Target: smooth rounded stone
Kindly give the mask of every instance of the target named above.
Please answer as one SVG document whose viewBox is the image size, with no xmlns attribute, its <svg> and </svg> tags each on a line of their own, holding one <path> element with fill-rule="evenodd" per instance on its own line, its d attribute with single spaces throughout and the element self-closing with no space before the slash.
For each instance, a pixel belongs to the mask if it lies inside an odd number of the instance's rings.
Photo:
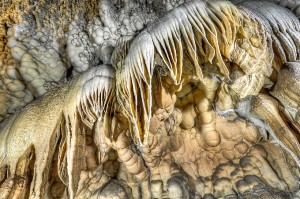
<svg viewBox="0 0 300 199">
<path fill-rule="evenodd" d="M 14 32 L 14 26 L 7 29 L 7 35 L 8 37 L 12 37 Z"/>
<path fill-rule="evenodd" d="M 5 78 L 3 79 L 3 83 L 7 85 L 8 84 L 13 82 L 14 80 L 13 79 Z"/>
<path fill-rule="evenodd" d="M 244 180 L 239 180 L 236 184 L 236 186 L 239 192 L 242 193 L 243 193 L 250 190 L 251 188 L 252 187 L 248 185 L 250 184 L 248 183 Z"/>
<path fill-rule="evenodd" d="M 13 59 L 11 58 L 7 61 L 7 65 L 15 65 L 16 63 L 17 62 Z"/>
<path fill-rule="evenodd" d="M 20 62 L 22 58 L 23 55 L 25 54 L 26 50 L 20 47 L 16 46 L 11 49 L 12 56 L 15 60 Z"/>
<path fill-rule="evenodd" d="M 7 46 L 10 48 L 13 48 L 18 45 L 19 42 L 15 39 L 17 38 L 11 37 L 9 37 L 7 42 Z"/>
<path fill-rule="evenodd" d="M 178 184 L 180 183 L 176 181 L 172 181 L 168 183 L 168 198 L 173 199 L 184 198 L 184 192 L 180 184 Z"/>
<path fill-rule="evenodd" d="M 6 73 L 9 78 L 16 79 L 21 79 L 20 73 L 18 71 L 14 66 L 8 66 L 6 69 Z"/>
<path fill-rule="evenodd" d="M 211 103 L 207 98 L 203 97 L 199 102 L 195 102 L 197 103 L 195 106 L 195 111 L 198 115 L 199 114 L 203 112 L 206 112 L 211 110 Z"/>
<path fill-rule="evenodd" d="M 48 65 L 50 69 L 51 70 L 55 70 L 59 65 L 56 61 L 56 63 L 52 62 L 48 64 Z"/>
<path fill-rule="evenodd" d="M 24 64 L 25 63 L 29 65 L 28 61 L 29 62 L 33 62 L 31 63 L 35 64 L 35 62 L 32 56 L 32 55 L 27 52 L 25 53 L 24 53 L 21 60 L 21 67 L 23 63 Z"/>
<path fill-rule="evenodd" d="M 245 127 L 243 134 L 244 139 L 251 143 L 256 142 L 260 136 L 260 133 L 257 127 L 251 124 L 250 125 L 246 125 L 246 129 Z"/>
<path fill-rule="evenodd" d="M 233 189 L 233 185 L 230 179 L 223 177 L 220 179 L 219 179 L 215 182 L 214 183 L 214 192 L 216 196 L 221 197 L 228 195 L 235 195 L 235 191 Z"/>
<path fill-rule="evenodd" d="M 234 150 L 234 144 L 237 142 L 230 140 L 222 140 L 221 144 L 220 145 L 222 149 L 222 151 L 229 151 Z"/>
<path fill-rule="evenodd" d="M 39 70 L 38 67 L 38 66 L 35 62 L 31 61 L 23 61 L 23 59 L 22 59 L 20 71 L 21 75 L 24 75 L 25 72 L 26 75 L 30 75 L 28 76 L 34 75 L 32 76 L 36 75 L 33 71 L 29 70 L 29 73 L 27 73 L 27 70 L 30 69 Z M 33 74 L 30 73 L 33 72 Z"/>
<path fill-rule="evenodd" d="M 200 118 L 200 122 L 204 124 L 210 124 L 215 120 L 216 114 L 214 111 L 209 111 L 211 112 L 204 112 L 198 115 L 197 118 Z"/>
<path fill-rule="evenodd" d="M 46 92 L 47 94 L 47 90 L 42 86 L 38 87 L 36 89 L 35 95 L 37 96 L 41 96 L 45 94 Z"/>
<path fill-rule="evenodd" d="M 12 92 L 14 92 L 21 91 L 25 89 L 25 86 L 21 81 L 15 80 L 14 81 L 8 84 L 7 85 L 7 89 Z"/>
<path fill-rule="evenodd" d="M 34 68 L 28 68 L 27 67 L 26 72 L 29 76 L 33 78 L 37 78 L 39 76 L 39 72 Z"/>
<path fill-rule="evenodd" d="M 112 199 L 116 198 L 120 199 L 125 198 L 127 198 L 127 195 L 125 190 L 123 186 L 115 181 L 110 181 L 107 186 L 105 186 L 103 190 L 102 189 L 99 195 L 99 198 L 108 198 L 106 199 L 112 198 Z"/>
<path fill-rule="evenodd" d="M 24 98 L 26 94 L 25 93 L 23 90 L 21 91 L 15 92 L 14 95 L 18 98 Z"/>
<path fill-rule="evenodd" d="M 180 124 L 182 128 L 188 130 L 186 129 L 191 129 L 195 124 L 195 120 L 193 116 L 193 107 L 194 106 L 190 105 L 182 111 L 182 120 L 181 124 Z"/>
<path fill-rule="evenodd" d="M 134 25 L 135 25 L 135 29 L 138 30 L 142 30 L 144 27 L 144 25 L 142 21 L 138 20 L 137 20 Z"/>
<path fill-rule="evenodd" d="M 201 133 L 202 136 L 206 144 L 211 147 L 215 147 L 219 145 L 221 141 L 221 139 L 220 135 L 218 131 L 205 131 Z"/>
<path fill-rule="evenodd" d="M 188 94 L 192 91 L 192 88 L 190 83 L 189 83 L 185 85 L 184 85 L 180 91 L 178 92 L 176 92 L 176 94 L 178 98 L 182 98 Z"/>
<path fill-rule="evenodd" d="M 57 67 L 54 71 L 53 69 L 50 74 L 49 74 L 51 78 L 51 80 L 56 81 L 54 82 L 58 82 L 63 78 L 66 71 L 66 68 L 63 66 L 59 66 L 61 67 Z"/>
<path fill-rule="evenodd" d="M 103 30 L 99 28 L 100 29 L 96 29 L 93 33 L 100 37 L 102 37 L 104 32 L 103 31 Z"/>
<path fill-rule="evenodd" d="M 254 185 L 252 186 L 254 187 L 259 185 L 263 185 L 264 184 L 262 180 L 257 176 L 253 175 L 246 175 L 245 177 L 244 175 L 244 180 Z"/>
<path fill-rule="evenodd" d="M 243 142 L 236 144 L 234 147 L 239 153 L 244 154 L 248 151 L 248 147 L 249 148 L 247 144 Z"/>
<path fill-rule="evenodd" d="M 46 82 L 44 79 L 38 78 L 36 80 L 35 78 L 32 82 L 31 80 L 31 85 L 35 87 L 36 88 L 43 86 Z"/>
<path fill-rule="evenodd" d="M 228 160 L 233 160 L 235 157 L 234 153 L 232 152 L 234 151 L 222 151 L 222 153 L 223 157 L 227 159 Z"/>
</svg>

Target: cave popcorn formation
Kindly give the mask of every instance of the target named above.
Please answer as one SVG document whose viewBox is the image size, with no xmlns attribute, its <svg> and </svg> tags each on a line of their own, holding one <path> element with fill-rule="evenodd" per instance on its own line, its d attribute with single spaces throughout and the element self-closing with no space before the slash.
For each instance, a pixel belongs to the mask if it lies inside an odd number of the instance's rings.
<svg viewBox="0 0 300 199">
<path fill-rule="evenodd" d="M 0 122 L 0 198 L 184 198 L 300 198 L 300 114 L 299 110 L 300 98 L 300 3 L 294 0 L 259 1 L 251 0 L 216 1 L 146 0 L 30 1 L 20 2 L 4 1 L 0 6 Z"/>
</svg>

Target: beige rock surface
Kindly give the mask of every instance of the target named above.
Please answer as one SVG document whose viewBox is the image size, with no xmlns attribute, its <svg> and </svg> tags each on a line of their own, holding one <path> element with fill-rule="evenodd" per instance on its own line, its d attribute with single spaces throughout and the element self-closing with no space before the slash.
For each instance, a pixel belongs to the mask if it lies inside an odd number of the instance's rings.
<svg viewBox="0 0 300 199">
<path fill-rule="evenodd" d="M 143 1 L 129 0 L 96 0 L 78 1 L 74 0 L 10 1 L 0 2 L 0 199 L 108 198 L 185 198 L 300 198 L 300 38 L 299 3 L 293 0 L 267 1 L 243 0 L 228 1 L 148 0 Z"/>
</svg>

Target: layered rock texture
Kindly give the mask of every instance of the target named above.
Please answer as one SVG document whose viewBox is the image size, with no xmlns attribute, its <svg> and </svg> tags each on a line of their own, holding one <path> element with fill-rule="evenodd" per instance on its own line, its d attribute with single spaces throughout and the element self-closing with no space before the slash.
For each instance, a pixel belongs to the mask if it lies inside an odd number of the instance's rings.
<svg viewBox="0 0 300 199">
<path fill-rule="evenodd" d="M 2 0 L 0 6 L 0 199 L 49 199 L 76 198 L 80 199 L 141 198 L 205 199 L 222 198 L 300 198 L 300 2 L 295 0 L 258 1 L 252 0 L 94 0 L 23 0 Z"/>
</svg>

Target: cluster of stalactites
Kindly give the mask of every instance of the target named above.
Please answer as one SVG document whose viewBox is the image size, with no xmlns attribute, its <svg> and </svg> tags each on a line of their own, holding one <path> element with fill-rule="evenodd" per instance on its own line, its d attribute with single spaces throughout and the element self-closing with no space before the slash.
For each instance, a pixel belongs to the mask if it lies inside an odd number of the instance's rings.
<svg viewBox="0 0 300 199">
<path fill-rule="evenodd" d="M 97 120 L 101 121 L 103 118 L 105 113 L 109 114 L 113 110 L 113 106 L 114 100 L 113 101 L 115 90 L 115 74 L 114 70 L 111 65 L 103 65 L 92 68 L 83 75 L 83 81 L 84 83 L 77 98 L 77 108 L 82 120 L 86 125 L 92 129 L 94 124 Z"/>
<path fill-rule="evenodd" d="M 225 63 L 225 59 L 231 60 L 230 54 L 234 48 L 234 43 L 237 31 L 242 25 L 243 16 L 234 5 L 227 1 L 208 2 L 196 1 L 181 5 L 169 13 L 158 22 L 150 26 L 137 36 L 132 43 L 124 62 L 124 68 L 120 69 L 122 71 L 117 73 L 117 84 L 118 96 L 120 103 L 126 111 L 130 119 L 134 124 L 136 131 L 140 133 L 133 136 L 137 139 L 139 143 L 143 142 L 143 132 L 147 132 L 151 115 L 152 97 L 151 90 L 152 78 L 156 64 L 155 54 L 158 54 L 173 80 L 175 85 L 182 83 L 183 58 L 188 57 L 193 65 L 196 73 L 200 81 L 203 77 L 203 73 L 201 68 L 201 64 L 206 63 L 211 63 L 215 64 L 219 67 L 220 75 L 229 78 L 229 70 Z M 130 99 L 124 102 L 123 98 Z"/>
<path fill-rule="evenodd" d="M 237 5 L 238 7 L 246 11 L 247 15 L 257 20 L 261 24 L 262 24 L 272 41 L 272 45 L 269 47 L 273 48 L 274 54 L 273 66 L 278 67 L 285 63 L 289 61 L 294 61 L 300 59 L 300 53 L 298 49 L 300 45 L 300 27 L 299 20 L 288 10 L 282 7 L 280 7 L 270 2 L 252 1 L 246 1 Z"/>
</svg>

